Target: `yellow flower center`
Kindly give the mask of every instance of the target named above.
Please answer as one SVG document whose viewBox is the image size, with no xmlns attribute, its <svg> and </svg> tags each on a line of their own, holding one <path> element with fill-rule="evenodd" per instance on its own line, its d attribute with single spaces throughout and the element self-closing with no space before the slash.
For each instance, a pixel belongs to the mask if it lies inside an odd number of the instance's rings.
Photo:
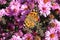
<svg viewBox="0 0 60 40">
<path fill-rule="evenodd" d="M 54 38 L 55 36 L 55 34 L 50 34 L 50 38 Z"/>
<path fill-rule="evenodd" d="M 46 3 L 50 0 L 45 0 L 42 2 Z"/>
<path fill-rule="evenodd" d="M 54 23 L 49 24 L 53 27 L 55 27 L 57 25 Z"/>
<path fill-rule="evenodd" d="M 54 17 L 54 15 L 50 14 L 49 17 L 51 19 L 55 18 Z"/>
<path fill-rule="evenodd" d="M 26 40 L 31 40 L 30 37 L 27 37 Z"/>
</svg>

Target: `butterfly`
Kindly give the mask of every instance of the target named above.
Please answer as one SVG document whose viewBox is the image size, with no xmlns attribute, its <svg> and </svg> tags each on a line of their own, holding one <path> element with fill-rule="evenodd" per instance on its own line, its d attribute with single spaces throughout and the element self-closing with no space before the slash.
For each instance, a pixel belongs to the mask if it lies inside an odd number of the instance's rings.
<svg viewBox="0 0 60 40">
<path fill-rule="evenodd" d="M 30 12 L 27 16 L 24 23 L 25 23 L 26 27 L 31 28 L 32 26 L 33 28 L 36 23 L 37 21 L 38 23 L 39 18 L 38 13 L 34 12 Z"/>
</svg>

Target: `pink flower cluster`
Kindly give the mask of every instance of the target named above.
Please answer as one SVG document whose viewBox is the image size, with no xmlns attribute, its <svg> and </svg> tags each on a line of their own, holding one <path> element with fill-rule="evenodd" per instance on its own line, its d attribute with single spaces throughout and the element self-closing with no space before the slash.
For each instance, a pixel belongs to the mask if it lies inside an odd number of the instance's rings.
<svg viewBox="0 0 60 40">
<path fill-rule="evenodd" d="M 28 6 L 27 3 L 22 4 L 19 2 L 19 0 L 12 0 L 10 3 L 8 7 L 5 8 L 5 9 L 0 10 L 0 16 L 2 17 L 2 16 L 5 16 L 6 15 L 6 16 L 12 16 L 13 15 L 13 16 L 17 16 L 17 15 L 21 14 L 22 16 L 23 14 L 27 14 L 27 13 L 25 13 L 27 11 L 28 12 Z M 21 1 L 21 0 L 20 1 Z M 32 5 L 32 4 L 31 4 Z M 20 13 L 21 12 L 21 13 Z"/>
<path fill-rule="evenodd" d="M 0 0 L 0 4 L 6 4 L 7 1 L 5 0 Z"/>
<path fill-rule="evenodd" d="M 53 26 L 53 24 L 54 24 L 53 28 L 52 26 L 48 27 L 48 29 L 45 33 L 45 40 L 60 40 L 60 22 L 58 20 L 55 19 L 51 20 L 50 24 L 51 22 Z"/>
<path fill-rule="evenodd" d="M 54 9 L 52 10 L 58 9 L 60 12 L 60 7 L 58 3 L 54 2 L 56 3 L 52 2 L 50 1 L 52 0 L 38 0 L 38 5 L 40 12 L 40 14 L 44 16 L 45 17 L 46 17 L 52 12 L 49 10 Z"/>
<path fill-rule="evenodd" d="M 32 34 L 29 33 L 25 34 L 25 35 L 21 37 L 18 35 L 13 35 L 11 39 L 9 40 L 33 40 L 33 38 Z"/>
<path fill-rule="evenodd" d="M 57 0 L 11 0 L 9 3 L 8 0 L 0 0 L 0 40 L 41 40 L 39 39 L 44 40 L 60 40 L 60 20 L 59 22 L 60 18 L 60 5 L 57 1 L 56 3 Z M 5 5 L 9 4 L 8 5 L 8 6 Z M 38 21 L 35 21 L 36 20 Z"/>
</svg>

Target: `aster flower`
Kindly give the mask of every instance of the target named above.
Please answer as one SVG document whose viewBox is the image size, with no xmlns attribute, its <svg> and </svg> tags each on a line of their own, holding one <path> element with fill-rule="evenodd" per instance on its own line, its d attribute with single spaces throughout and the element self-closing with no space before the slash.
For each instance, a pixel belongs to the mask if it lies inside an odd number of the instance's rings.
<svg viewBox="0 0 60 40">
<path fill-rule="evenodd" d="M 26 33 L 22 39 L 25 40 L 33 40 L 33 38 L 32 34 L 28 33 Z"/>
<path fill-rule="evenodd" d="M 21 36 L 16 36 L 14 34 L 10 40 L 21 40 L 23 39 L 19 37 Z"/>
<path fill-rule="evenodd" d="M 45 17 L 46 17 L 50 14 L 51 6 L 51 1 L 49 0 L 38 0 L 38 4 L 40 5 L 38 5 L 40 12 L 40 14 L 44 16 Z"/>
<path fill-rule="evenodd" d="M 50 22 L 52 27 L 53 26 L 55 28 L 59 27 L 60 26 L 60 22 L 56 19 L 52 19 Z"/>
<path fill-rule="evenodd" d="M 54 19 L 50 21 L 51 27 L 53 27 L 56 31 L 60 31 L 60 21 L 59 21 L 55 19 Z"/>
<path fill-rule="evenodd" d="M 5 12 L 6 17 L 7 16 L 11 16 L 12 14 L 12 12 L 10 8 L 8 7 L 6 7 Z"/>
<path fill-rule="evenodd" d="M 18 32 L 14 33 L 16 36 L 20 36 L 21 38 L 23 35 L 23 33 L 20 29 Z"/>
<path fill-rule="evenodd" d="M 14 1 L 12 0 L 9 5 L 10 6 L 6 7 L 5 11 L 5 15 L 9 16 L 13 16 L 11 15 L 16 16 L 19 14 L 20 7 L 20 3 L 17 2 L 19 1 Z"/>
<path fill-rule="evenodd" d="M 4 13 L 8 16 L 13 16 L 11 15 L 16 16 L 19 14 L 20 8 L 20 3 L 17 2 L 19 1 L 11 1 L 8 7 L 7 6 L 5 10 L 6 12 Z"/>
<path fill-rule="evenodd" d="M 45 18 L 46 17 L 50 14 L 50 10 L 51 10 L 49 6 L 47 5 L 40 5 L 38 6 L 39 8 L 41 16 L 42 14 Z"/>
<path fill-rule="evenodd" d="M 50 22 L 52 27 L 54 28 L 58 35 L 59 38 L 60 36 L 60 21 L 59 21 L 55 19 L 54 20 L 50 20 L 52 21 Z"/>
<path fill-rule="evenodd" d="M 13 15 L 18 15 L 20 8 L 20 3 L 17 1 L 11 1 L 9 7 L 12 11 Z"/>
<path fill-rule="evenodd" d="M 59 23 L 57 19 L 53 19 L 49 22 L 53 25 L 54 23 L 54 27 L 58 25 L 58 23 Z"/>
<path fill-rule="evenodd" d="M 5 16 L 5 9 L 1 9 L 0 12 L 0 17 Z"/>
<path fill-rule="evenodd" d="M 54 28 L 49 29 L 51 30 L 45 32 L 45 40 L 58 40 L 58 36 Z"/>
<path fill-rule="evenodd" d="M 52 3 L 52 8 L 53 10 L 57 9 L 60 10 L 60 7 L 58 3 Z"/>
<path fill-rule="evenodd" d="M 55 28 L 59 37 L 60 37 L 60 22 L 59 20 Z"/>
<path fill-rule="evenodd" d="M 0 4 L 6 4 L 7 1 L 5 0 L 0 0 Z"/>
</svg>

